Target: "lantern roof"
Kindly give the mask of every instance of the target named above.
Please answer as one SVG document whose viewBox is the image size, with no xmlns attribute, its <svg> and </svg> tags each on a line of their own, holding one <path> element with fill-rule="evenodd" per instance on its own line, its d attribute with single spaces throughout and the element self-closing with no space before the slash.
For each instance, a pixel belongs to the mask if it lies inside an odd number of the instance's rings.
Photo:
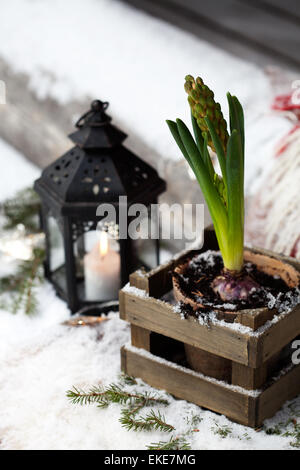
<svg viewBox="0 0 300 470">
<path fill-rule="evenodd" d="M 94 100 L 91 104 L 91 109 L 81 116 L 75 125 L 79 129 L 69 135 L 69 136 L 72 141 L 80 147 L 86 149 L 104 148 L 109 149 L 121 144 L 126 139 L 127 135 L 111 124 L 111 117 L 106 114 L 105 112 L 110 103 L 106 102 L 103 102 L 99 100 Z"/>
<path fill-rule="evenodd" d="M 41 177 L 35 183 L 35 189 L 48 206 L 64 214 L 78 214 L 85 210 L 94 215 L 96 207 L 103 202 L 118 204 L 119 196 L 127 196 L 128 204 L 137 202 L 146 203 L 151 203 L 166 189 L 166 183 L 158 175 L 157 171 L 121 144 L 128 136 L 111 124 L 111 119 L 105 112 L 109 103 L 96 100 L 91 103 L 91 109 L 80 118 L 76 124 L 78 130 L 68 136 L 76 145 L 43 170 Z"/>
</svg>

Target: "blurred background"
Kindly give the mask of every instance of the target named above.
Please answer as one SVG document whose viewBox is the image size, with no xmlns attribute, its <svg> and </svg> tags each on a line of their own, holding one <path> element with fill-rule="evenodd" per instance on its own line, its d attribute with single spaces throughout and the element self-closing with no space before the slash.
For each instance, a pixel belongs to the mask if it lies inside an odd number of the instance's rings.
<svg viewBox="0 0 300 470">
<path fill-rule="evenodd" d="M 227 117 L 226 91 L 237 95 L 245 108 L 247 137 L 246 172 L 246 190 L 248 197 L 260 191 L 274 161 L 275 148 L 298 121 L 289 109 L 271 110 L 276 95 L 293 93 L 292 85 L 299 76 L 299 42 L 300 4 L 295 0 L 213 0 L 209 2 L 188 0 L 51 0 L 12 0 L 2 5 L 1 12 L 4 20 L 0 32 L 0 78 L 6 86 L 6 105 L 0 105 L 1 164 L 6 168 L 1 177 L 1 190 L 6 197 L 25 184 L 25 175 L 29 165 L 21 167 L 11 155 L 13 148 L 35 166 L 31 168 L 35 174 L 69 148 L 71 144 L 67 137 L 79 116 L 88 109 L 91 100 L 96 98 L 110 102 L 109 113 L 118 127 L 128 134 L 127 146 L 139 156 L 153 165 L 167 182 L 168 190 L 162 200 L 170 202 L 200 202 L 202 197 L 166 127 L 165 119 L 180 117 L 188 121 L 189 111 L 183 86 L 185 74 L 200 75 L 213 90 Z M 206 211 L 206 224 L 210 220 Z"/>
</svg>

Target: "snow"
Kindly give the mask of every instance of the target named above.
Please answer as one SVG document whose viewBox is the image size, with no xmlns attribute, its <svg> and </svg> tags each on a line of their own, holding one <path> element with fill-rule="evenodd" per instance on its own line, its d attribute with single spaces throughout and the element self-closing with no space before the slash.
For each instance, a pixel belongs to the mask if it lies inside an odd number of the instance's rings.
<svg viewBox="0 0 300 470">
<path fill-rule="evenodd" d="M 149 294 L 144 290 L 130 285 L 130 283 L 127 283 L 122 289 L 123 292 L 128 293 L 134 295 L 138 297 L 144 298 L 148 298 L 149 296 Z"/>
<path fill-rule="evenodd" d="M 0 157 L 2 170 L 5 171 L 5 178 L 1 175 L 0 194 L 0 200 L 14 196 L 16 192 L 23 189 L 31 184 L 34 179 L 40 176 L 40 171 L 22 155 L 2 140 L 0 138 Z"/>
<path fill-rule="evenodd" d="M 201 253 L 193 258 L 190 263 L 190 266 L 195 268 L 199 267 L 199 265 L 202 261 L 206 261 L 208 267 L 213 267 L 215 264 L 215 259 L 218 255 L 219 258 L 221 256 L 219 251 L 209 250 L 208 250 L 203 253 Z"/>
<path fill-rule="evenodd" d="M 124 130 L 132 135 L 127 144 L 133 148 L 138 136 L 148 148 L 158 151 L 162 157 L 177 159 L 179 155 L 164 123 L 165 119 L 180 116 L 188 121 L 189 114 L 183 89 L 183 78 L 186 73 L 200 74 L 216 92 L 217 99 L 224 105 L 227 89 L 238 95 L 245 107 L 248 137 L 247 184 L 257 177 L 258 161 L 268 161 L 274 144 L 290 127 L 284 119 L 267 113 L 270 96 L 269 84 L 263 72 L 255 66 L 240 60 L 186 33 L 136 11 L 116 1 L 97 0 L 56 0 L 40 2 L 29 0 L 12 0 L 1 5 L 2 22 L 0 30 L 0 54 L 15 70 L 29 74 L 31 87 L 41 97 L 53 96 L 62 103 L 89 95 L 111 101 L 110 111 Z M 169 438 L 159 432 L 143 433 L 128 432 L 119 424 L 120 409 L 117 404 L 100 411 L 96 406 L 84 407 L 71 405 L 66 398 L 66 391 L 73 386 L 82 387 L 98 384 L 107 385 L 118 380 L 120 369 L 120 347 L 129 341 L 129 326 L 114 313 L 109 314 L 109 321 L 101 323 L 97 328 L 83 327 L 72 328 L 61 324 L 71 316 L 65 303 L 57 298 L 51 286 L 46 282 L 39 290 L 39 312 L 33 318 L 0 310 L 0 449 L 144 449 L 150 443 Z M 190 429 L 186 420 L 195 415 L 199 418 L 198 431 L 188 438 L 193 449 L 289 449 L 291 438 L 258 432 L 231 422 L 225 417 L 180 400 L 167 396 L 170 406 L 159 408 L 168 422 L 176 427 L 176 434 L 180 435 Z M 10 196 L 32 182 L 39 174 L 39 170 L 29 163 L 18 153 L 0 141 L 0 159 L 6 178 L 1 177 L 0 199 Z M 268 421 L 269 426 L 288 419 L 291 410 L 287 403 L 274 418 Z M 223 426 L 230 427 L 230 435 L 223 439 L 216 431 Z M 137 391 L 150 391 L 150 387 L 138 380 Z M 1 259 L 0 274 L 12 268 Z M 293 401 L 294 406 L 300 407 L 300 398 Z M 9 85 L 6 96 L 9 101 Z"/>
</svg>

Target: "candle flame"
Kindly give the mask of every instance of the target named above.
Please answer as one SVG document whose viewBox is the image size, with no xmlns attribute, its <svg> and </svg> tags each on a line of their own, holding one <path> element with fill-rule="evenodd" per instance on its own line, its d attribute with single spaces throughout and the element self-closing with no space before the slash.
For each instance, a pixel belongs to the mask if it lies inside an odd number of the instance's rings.
<svg viewBox="0 0 300 470">
<path fill-rule="evenodd" d="M 99 248 L 99 252 L 101 257 L 105 256 L 107 254 L 108 250 L 108 237 L 107 232 L 101 231 L 100 235 Z"/>
</svg>

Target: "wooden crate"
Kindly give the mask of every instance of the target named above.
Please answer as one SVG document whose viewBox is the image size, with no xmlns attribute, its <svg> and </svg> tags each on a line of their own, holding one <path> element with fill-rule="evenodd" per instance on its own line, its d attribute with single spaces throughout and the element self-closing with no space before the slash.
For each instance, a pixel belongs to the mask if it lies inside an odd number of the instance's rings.
<svg viewBox="0 0 300 470">
<path fill-rule="evenodd" d="M 122 347 L 122 370 L 132 376 L 139 377 L 152 386 L 165 390 L 175 396 L 222 414 L 239 423 L 253 427 L 259 427 L 265 419 L 270 417 L 288 400 L 300 393 L 300 365 L 291 364 L 291 351 L 288 347 L 294 339 L 300 335 L 300 306 L 295 307 L 293 311 L 281 316 L 277 322 L 269 322 L 277 312 L 266 308 L 243 311 L 243 314 L 238 314 L 234 324 L 215 322 L 205 325 L 190 317 L 183 320 L 173 304 L 163 298 L 172 290 L 171 270 L 193 252 L 189 251 L 149 272 L 137 271 L 130 276 L 130 285 L 120 291 L 120 317 L 131 324 L 131 345 Z M 184 364 L 184 342 L 230 360 L 232 365 L 231 383 L 222 382 L 193 371 Z M 205 232 L 205 242 L 203 248 L 197 253 L 211 249 L 217 249 L 217 244 L 213 230 Z M 267 253 L 292 264 L 300 271 L 300 265 L 295 260 L 268 252 Z M 260 253 L 266 253 L 265 250 L 255 250 Z M 237 322 L 243 326 L 238 328 Z"/>
</svg>

